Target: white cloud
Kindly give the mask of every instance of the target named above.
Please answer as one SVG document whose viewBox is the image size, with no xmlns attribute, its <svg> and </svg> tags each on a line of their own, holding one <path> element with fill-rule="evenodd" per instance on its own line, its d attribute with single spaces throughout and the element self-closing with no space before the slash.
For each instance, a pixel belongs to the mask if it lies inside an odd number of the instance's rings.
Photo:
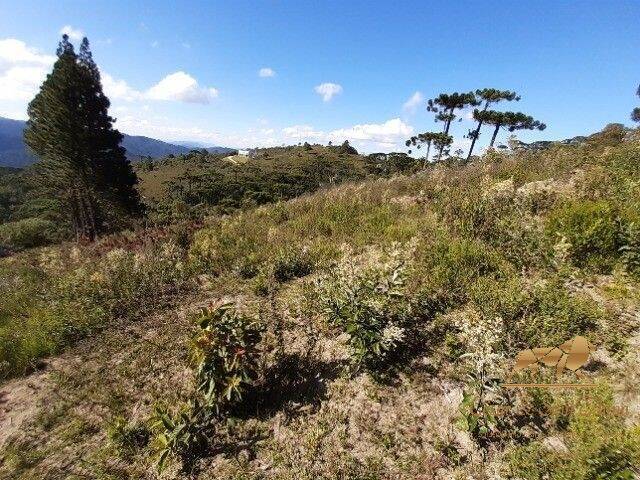
<svg viewBox="0 0 640 480">
<path fill-rule="evenodd" d="M 218 90 L 214 88 L 205 88 L 200 86 L 195 78 L 182 71 L 179 71 L 172 74 L 168 75 L 146 92 L 144 97 L 155 100 L 169 100 L 180 101 L 190 103 L 197 103 L 206 104 L 218 96 Z"/>
<path fill-rule="evenodd" d="M 192 48 L 191 47 L 191 44 L 187 42 L 183 42 L 182 44 L 183 48 L 188 49 Z"/>
<path fill-rule="evenodd" d="M 367 150 L 385 150 L 389 151 L 401 148 L 405 140 L 412 135 L 414 131 L 413 127 L 407 124 L 397 117 L 380 124 L 358 124 L 350 127 L 332 130 L 328 132 L 319 131 L 308 125 L 296 125 L 282 129 L 283 136 L 289 140 L 325 142 L 331 141 L 335 143 L 348 140 Z"/>
<path fill-rule="evenodd" d="M 153 48 L 157 48 L 159 46 L 159 42 L 157 41 L 152 41 L 150 44 L 151 47 Z"/>
<path fill-rule="evenodd" d="M 328 102 L 336 95 L 342 93 L 343 89 L 341 85 L 333 83 L 322 83 L 314 88 L 315 92 L 322 96 L 323 102 Z"/>
<path fill-rule="evenodd" d="M 134 101 L 143 99 L 143 94 L 129 86 L 124 80 L 115 79 L 107 73 L 101 75 L 104 92 L 111 99 L 115 99 L 127 101 Z"/>
<path fill-rule="evenodd" d="M 385 144 L 394 144 L 409 137 L 413 132 L 413 127 L 405 123 L 399 118 L 395 118 L 381 124 L 360 124 L 344 129 L 332 130 L 328 135 L 334 140 L 348 139 L 351 140 L 365 140 Z"/>
<path fill-rule="evenodd" d="M 55 56 L 42 54 L 35 49 L 28 47 L 23 41 L 13 39 L 0 40 L 0 100 L 30 100 L 35 94 L 45 78 L 56 58 Z"/>
<path fill-rule="evenodd" d="M 68 35 L 70 39 L 78 41 L 82 40 L 85 35 L 83 31 L 79 29 L 74 29 L 73 27 L 69 25 L 64 25 L 66 26 L 62 27 L 59 33 L 62 35 L 66 34 L 67 35 Z"/>
<path fill-rule="evenodd" d="M 268 67 L 264 67 L 260 69 L 258 73 L 259 77 L 267 78 L 270 77 L 274 77 L 277 73 L 272 69 Z"/>
<path fill-rule="evenodd" d="M 403 110 L 411 113 L 415 113 L 416 109 L 423 103 L 425 99 L 421 91 L 416 91 L 403 105 Z"/>
<path fill-rule="evenodd" d="M 117 128 L 128 134 L 149 136 L 149 137 L 167 140 L 181 140 L 188 139 L 204 141 L 213 141 L 215 137 L 215 132 L 208 131 L 197 127 L 186 127 L 176 126 L 166 118 L 162 117 L 151 117 L 145 113 L 133 111 L 117 119 L 116 124 Z"/>
<path fill-rule="evenodd" d="M 315 131 L 312 126 L 306 125 L 294 125 L 283 129 L 282 132 L 286 137 L 294 139 L 318 139 L 323 138 L 325 134 L 320 131 Z"/>
<path fill-rule="evenodd" d="M 6 108 L 0 107 L 0 117 L 3 117 L 16 120 L 27 120 L 28 118 L 27 113 L 26 115 L 26 110 L 22 109 L 16 109 Z"/>
</svg>

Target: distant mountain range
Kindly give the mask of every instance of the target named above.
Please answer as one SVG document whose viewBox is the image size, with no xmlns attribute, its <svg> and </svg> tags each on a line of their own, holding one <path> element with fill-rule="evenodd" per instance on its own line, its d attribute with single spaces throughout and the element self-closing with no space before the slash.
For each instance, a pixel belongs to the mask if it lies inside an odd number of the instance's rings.
<svg viewBox="0 0 640 480">
<path fill-rule="evenodd" d="M 132 136 L 124 134 L 122 145 L 126 150 L 127 157 L 132 161 L 139 160 L 144 157 L 160 158 L 171 154 L 176 155 L 188 153 L 192 149 L 205 149 L 212 153 L 229 153 L 236 149 L 214 146 L 205 147 L 195 142 L 176 142 L 180 144 L 169 143 L 159 140 L 143 136 Z M 36 158 L 29 152 L 23 140 L 23 131 L 27 122 L 0 117 L 0 166 L 11 167 L 23 167 L 35 162 Z"/>
<path fill-rule="evenodd" d="M 229 153 L 233 152 L 237 150 L 232 148 L 216 146 L 209 145 L 201 142 L 185 141 L 175 141 L 171 143 L 174 145 L 186 147 L 191 150 L 195 149 L 200 150 L 205 150 L 211 153 Z"/>
</svg>

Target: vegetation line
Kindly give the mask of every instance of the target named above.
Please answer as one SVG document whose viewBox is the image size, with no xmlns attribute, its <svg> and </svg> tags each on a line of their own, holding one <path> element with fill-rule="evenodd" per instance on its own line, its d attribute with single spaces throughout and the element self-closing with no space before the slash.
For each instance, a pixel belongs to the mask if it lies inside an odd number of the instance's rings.
<svg viewBox="0 0 640 480">
<path fill-rule="evenodd" d="M 536 383 L 529 384 L 519 383 L 511 383 L 509 384 L 503 384 L 502 387 L 507 388 L 537 388 L 541 387 L 550 388 L 592 388 L 596 387 L 596 383 L 582 384 L 572 384 L 568 383 L 558 384 Z"/>
</svg>

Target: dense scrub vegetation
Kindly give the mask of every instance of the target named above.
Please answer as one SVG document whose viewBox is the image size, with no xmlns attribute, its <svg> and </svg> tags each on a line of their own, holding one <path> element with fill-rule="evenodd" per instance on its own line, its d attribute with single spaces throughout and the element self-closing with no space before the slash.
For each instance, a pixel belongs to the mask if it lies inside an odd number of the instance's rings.
<svg viewBox="0 0 640 480">
<path fill-rule="evenodd" d="M 55 389 L 66 393 L 46 408 L 59 414 L 39 413 L 4 444 L 2 474 L 20 478 L 67 475 L 107 478 L 155 478 L 159 459 L 165 477 L 196 476 L 226 478 L 469 478 L 632 478 L 639 465 L 637 324 L 639 309 L 640 148 L 636 139 L 608 131 L 580 145 L 556 146 L 541 152 L 492 152 L 469 163 L 453 160 L 429 166 L 411 175 L 372 175 L 375 157 L 339 156 L 337 164 L 317 163 L 343 177 L 344 185 L 325 185 L 306 162 L 291 171 L 307 186 L 299 191 L 268 158 L 283 150 L 270 150 L 251 187 L 233 190 L 233 178 L 260 168 L 249 160 L 242 166 L 208 155 L 168 161 L 157 171 L 188 161 L 202 166 L 173 178 L 183 202 L 191 206 L 203 203 L 229 212 L 193 222 L 189 211 L 176 226 L 110 236 L 91 246 L 56 246 L 29 250 L 1 260 L 0 354 L 3 376 L 14 376 L 39 367 L 38 359 L 79 342 L 92 352 L 79 364 L 57 370 Z M 558 345 L 576 335 L 586 336 L 599 349 L 586 374 L 598 388 L 581 390 L 505 389 L 514 355 L 522 348 Z M 319 146 L 288 148 L 292 164 L 302 155 L 319 155 Z M 146 325 L 140 337 L 120 336 L 115 325 L 136 325 Z M 178 316 L 170 307 L 178 299 L 184 308 Z M 256 191 L 267 193 L 270 204 L 256 198 Z M 214 180 L 212 163 L 225 173 Z M 526 371 L 512 380 L 533 380 Z M 542 371 L 542 380 L 553 381 L 551 372 Z M 143 189 L 154 178 L 143 173 Z M 560 381 L 576 382 L 569 372 Z M 166 328 L 155 317 L 169 318 Z"/>
<path fill-rule="evenodd" d="M 383 176 L 401 172 L 415 171 L 422 165 L 420 161 L 401 153 L 361 155 L 347 143 L 338 147 L 313 145 L 257 149 L 252 156 L 230 156 L 194 151 L 187 155 L 170 158 L 151 164 L 139 166 L 138 170 L 143 194 L 153 210 L 152 221 L 163 222 L 186 216 L 198 217 L 206 213 L 221 213 L 289 199 L 320 188 L 338 184 L 346 181 L 361 180 L 369 176 Z"/>
</svg>

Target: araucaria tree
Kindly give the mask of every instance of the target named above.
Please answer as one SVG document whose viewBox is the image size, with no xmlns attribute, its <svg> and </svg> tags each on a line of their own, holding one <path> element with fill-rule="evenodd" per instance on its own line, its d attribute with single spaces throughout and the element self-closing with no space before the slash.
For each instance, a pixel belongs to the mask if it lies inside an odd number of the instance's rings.
<svg viewBox="0 0 640 480">
<path fill-rule="evenodd" d="M 474 110 L 474 118 L 477 122 L 477 126 L 474 130 L 470 130 L 467 135 L 472 141 L 467 157 L 467 161 L 471 157 L 475 144 L 480 134 L 480 132 L 483 122 L 483 116 L 475 112 L 486 112 L 491 105 L 504 100 L 509 101 L 519 101 L 520 97 L 515 92 L 504 90 L 504 91 L 492 88 L 477 89 L 475 93 L 479 104 L 483 104 L 483 108 L 480 110 Z"/>
<path fill-rule="evenodd" d="M 92 57 L 88 39 L 84 39 L 77 54 L 68 39 L 64 34 L 57 50 L 58 58 L 38 93 L 28 106 L 28 120 L 24 135 L 26 143 L 39 158 L 34 167 L 34 183 L 41 198 L 51 198 L 55 203 L 58 216 L 67 218 L 77 239 L 94 240 L 99 233 L 115 227 L 122 219 L 139 213 L 141 208 L 139 196 L 135 188 L 137 178 L 120 144 L 123 137 L 113 126 L 113 118 L 108 115 L 109 101 L 103 92 L 98 69 Z"/>
<path fill-rule="evenodd" d="M 427 149 L 424 160 L 425 168 L 429 160 L 429 154 L 432 145 L 439 149 L 443 149 L 452 143 L 453 139 L 451 136 L 443 132 L 425 132 L 412 137 L 405 142 L 407 147 L 414 146 L 419 149 L 421 148 L 422 144 L 427 144 Z"/>
<path fill-rule="evenodd" d="M 475 110 L 474 114 L 474 118 L 478 121 L 494 126 L 494 131 L 488 148 L 492 148 L 500 128 L 504 128 L 511 132 L 524 129 L 533 130 L 544 130 L 546 125 L 530 116 L 520 112 L 501 112 L 492 110 L 482 111 Z"/>
<path fill-rule="evenodd" d="M 470 106 L 475 106 L 480 105 L 473 92 L 461 93 L 455 92 L 451 94 L 442 93 L 436 98 L 428 100 L 427 105 L 427 110 L 434 113 L 436 122 L 442 121 L 444 124 L 443 133 L 448 136 L 451 124 L 457 117 L 454 111 Z M 442 144 L 439 146 L 438 158 L 440 158 L 446 145 Z"/>
<path fill-rule="evenodd" d="M 631 115 L 631 119 L 636 122 L 640 122 L 640 107 L 637 107 L 632 110 Z M 638 88 L 636 92 L 637 96 L 640 97 L 640 86 L 638 86 Z"/>
</svg>

